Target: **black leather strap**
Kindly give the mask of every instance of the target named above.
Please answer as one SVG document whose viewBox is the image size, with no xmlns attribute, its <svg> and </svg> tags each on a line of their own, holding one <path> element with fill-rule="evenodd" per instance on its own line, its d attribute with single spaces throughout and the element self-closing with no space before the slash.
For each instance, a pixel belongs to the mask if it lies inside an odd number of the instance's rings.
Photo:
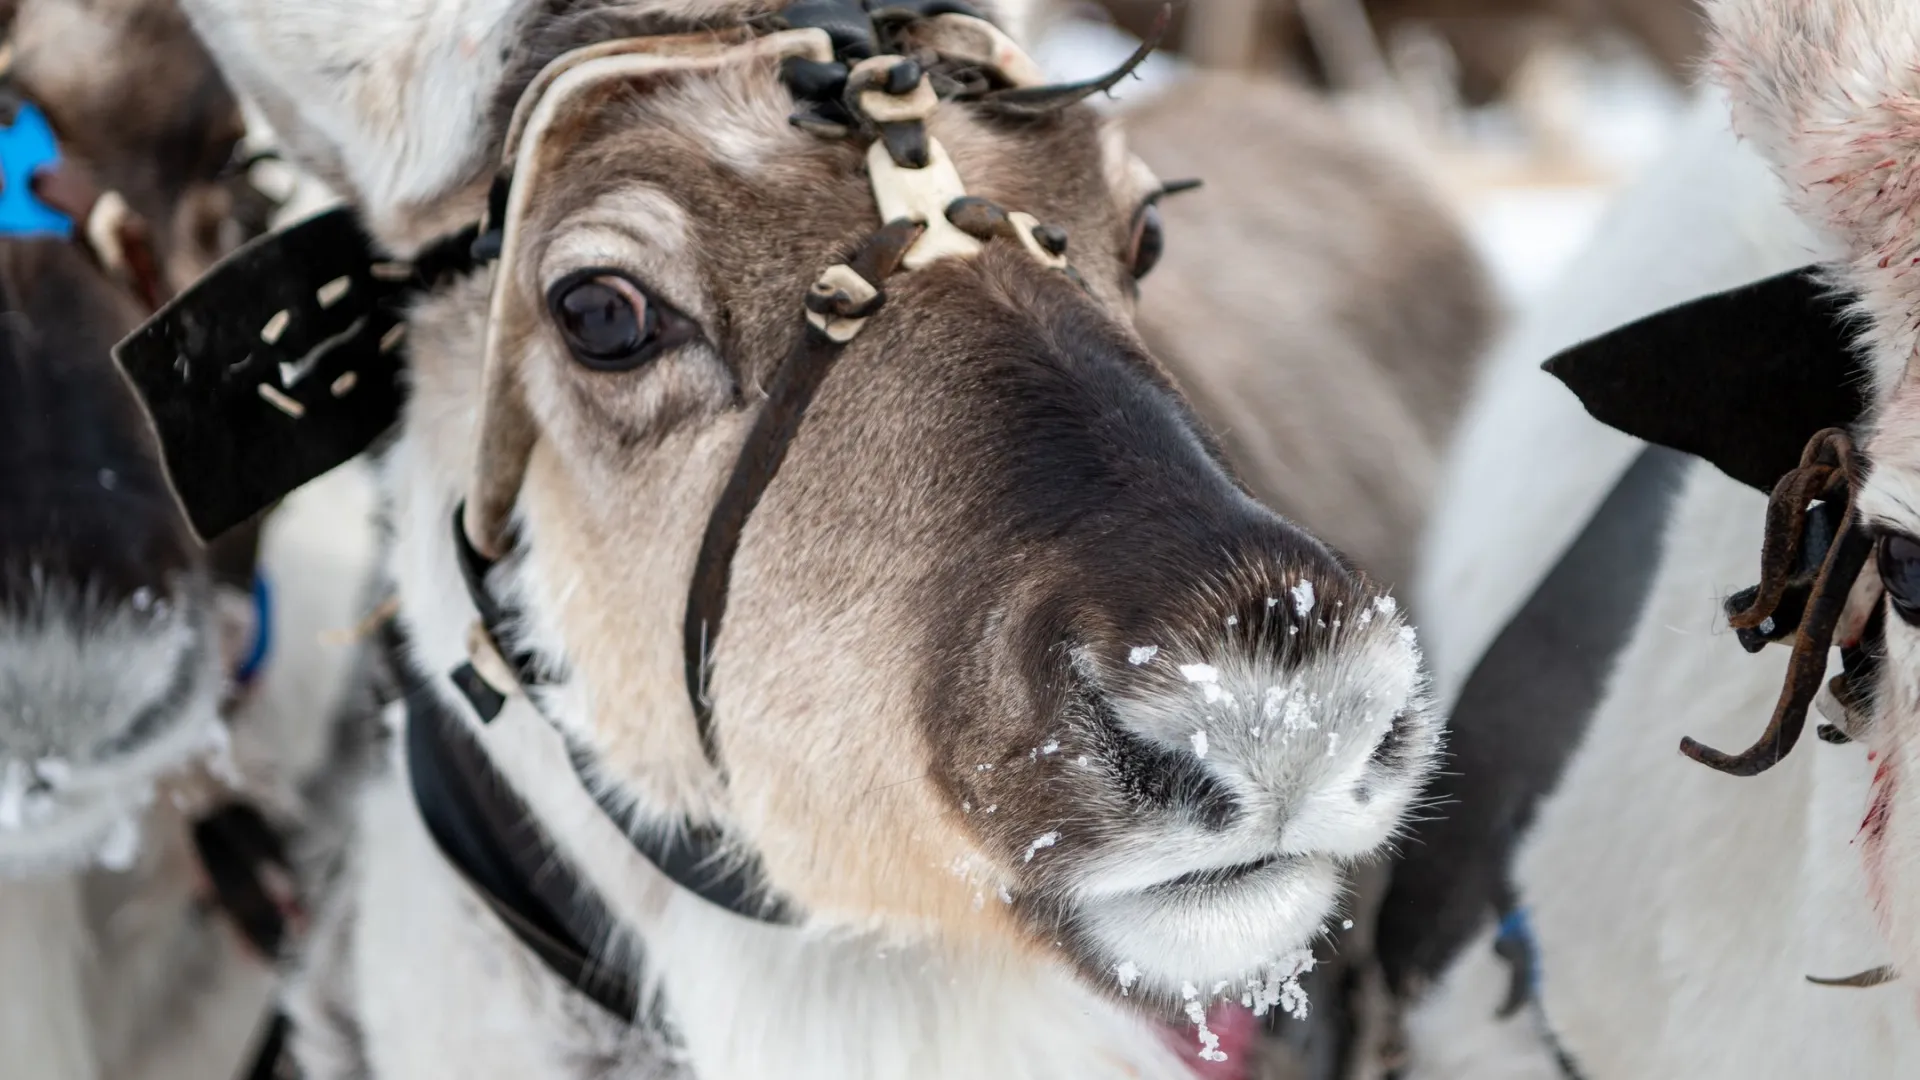
<svg viewBox="0 0 1920 1080">
<path fill-rule="evenodd" d="M 406 696 L 408 776 L 417 808 L 441 852 L 493 912 L 555 973 L 625 1024 L 636 1020 L 640 998 L 637 979 L 632 973 L 601 963 L 617 923 L 595 890 L 553 848 L 553 844 L 459 719 L 430 685 L 419 685 Z"/>
<path fill-rule="evenodd" d="M 725 615 L 732 566 L 746 523 L 778 472 L 815 394 L 844 348 L 809 326 L 768 386 L 768 400 L 756 419 L 726 486 L 709 519 L 690 584 L 683 628 L 683 649 L 687 688 L 705 755 L 716 768 L 724 767 L 712 723 L 712 707 L 706 684 L 709 661 Z"/>
<path fill-rule="evenodd" d="M 290 889 L 295 877 L 280 836 L 255 807 L 235 801 L 193 822 L 191 834 L 196 854 L 212 886 L 216 902 L 253 948 L 270 961 L 276 958 L 288 929 L 284 895 L 279 895 L 269 876 L 278 875 Z"/>
</svg>

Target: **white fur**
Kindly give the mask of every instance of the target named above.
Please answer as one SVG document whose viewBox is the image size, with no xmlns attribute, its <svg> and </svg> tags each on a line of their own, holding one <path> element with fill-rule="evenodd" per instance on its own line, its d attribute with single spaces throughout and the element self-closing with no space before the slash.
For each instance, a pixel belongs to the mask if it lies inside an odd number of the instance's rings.
<svg viewBox="0 0 1920 1080">
<path fill-rule="evenodd" d="M 184 6 L 222 65 L 225 76 L 253 100 L 294 153 L 326 183 L 359 196 L 366 206 L 395 209 L 424 203 L 487 167 L 481 156 L 491 89 L 530 0 L 429 0 L 408 5 L 379 0 L 342 0 L 330 3 L 276 3 L 272 0 L 197 0 Z M 345 157 L 335 149 L 342 145 L 368 146 L 378 151 Z"/>
<path fill-rule="evenodd" d="M 1782 207 L 1783 188 L 1759 158 L 1738 143 L 1729 130 L 1724 96 L 1708 89 L 1700 94 L 1657 163 L 1621 195 L 1595 231 L 1595 239 L 1543 295 L 1520 314 L 1485 368 L 1461 422 L 1425 539 L 1414 597 L 1439 702 L 1448 709 L 1479 655 L 1547 572 L 1636 453 L 1639 442 L 1591 420 L 1572 393 L 1538 366 L 1557 351 L 1668 306 L 1814 261 L 1821 249 L 1817 238 Z"/>
<path fill-rule="evenodd" d="M 1424 771 L 1382 766 L 1370 758 L 1403 711 L 1407 756 L 1428 761 L 1439 735 L 1430 719 L 1416 647 L 1387 602 L 1359 612 L 1324 612 L 1321 619 L 1348 622 L 1346 640 L 1284 675 L 1261 669 L 1233 650 L 1209 655 L 1214 663 L 1182 664 L 1185 649 L 1165 648 L 1145 663 L 1180 669 L 1186 684 L 1173 694 L 1115 702 L 1116 714 L 1126 727 L 1163 744 L 1207 747 L 1202 760 L 1239 801 L 1240 814 L 1225 831 L 1213 831 L 1191 823 L 1172 823 L 1082 867 L 1074 893 L 1094 939 L 1113 961 L 1140 971 L 1140 991 L 1172 997 L 1185 982 L 1209 988 L 1225 979 L 1228 998 L 1265 981 L 1314 935 L 1333 907 L 1341 884 L 1340 861 L 1367 857 L 1394 831 L 1425 776 Z M 1280 861 L 1225 884 L 1170 890 L 1165 883 L 1196 871 L 1229 868 L 1273 857 Z M 1249 927 L 1262 927 L 1262 939 L 1248 935 Z"/>
<path fill-rule="evenodd" d="M 57 875 L 46 879 L 0 883 L 0 1003 L 0 1046 L 6 1046 L 11 1069 L 50 1080 L 93 1080 L 100 1076 L 96 1053 L 87 1030 L 88 1005 L 84 985 L 86 928 L 82 925 L 79 886 L 73 875 Z"/>
<path fill-rule="evenodd" d="M 1554 795 L 1544 802 L 1516 862 L 1515 877 L 1536 931 L 1545 1019 L 1588 1077 L 1764 1078 L 1903 1075 L 1920 1066 L 1920 1035 L 1906 994 L 1896 989 L 1840 990 L 1810 985 L 1804 975 L 1845 975 L 1885 962 L 1853 842 L 1866 793 L 1865 747 L 1807 746 L 1758 780 L 1723 777 L 1678 755 L 1674 745 L 1682 732 L 1716 745 L 1745 745 L 1770 711 L 1785 665 L 1781 651 L 1749 657 L 1723 628 L 1718 600 L 1751 574 L 1764 499 L 1702 464 L 1691 468 L 1648 606 L 1614 672 L 1607 697 Z M 1481 985 L 1507 973 L 1482 935 L 1408 1020 L 1417 1077 L 1480 1077 L 1532 1057 Z"/>
<path fill-rule="evenodd" d="M 1526 1007 L 1504 1020 L 1496 1015 L 1508 996 L 1511 969 L 1493 950 L 1494 929 L 1490 924 L 1467 945 L 1459 961 L 1448 969 L 1423 1006 L 1405 1017 L 1407 1040 L 1414 1053 L 1413 1076 L 1473 1078 L 1477 1080 L 1565 1080 L 1540 1027 L 1543 1021 L 1536 1008 Z"/>
<path fill-rule="evenodd" d="M 1720 598 L 1756 578 L 1763 499 L 1701 463 L 1690 468 L 1649 603 L 1616 667 L 1588 734 L 1524 842 L 1514 873 L 1539 941 L 1544 1017 L 1588 1078 L 1906 1076 L 1920 1069 L 1920 1033 L 1909 988 L 1839 989 L 1809 985 L 1804 975 L 1839 976 L 1890 962 L 1914 971 L 1920 955 L 1900 933 L 1920 860 L 1897 785 L 1878 892 L 1862 865 L 1861 824 L 1875 767 L 1868 754 L 1902 769 L 1913 746 L 1904 706 L 1920 657 L 1913 631 L 1888 618 L 1889 691 L 1902 707 L 1880 716 L 1868 742 L 1835 748 L 1806 737 L 1793 755 L 1759 778 L 1724 777 L 1675 753 L 1681 734 L 1724 748 L 1744 748 L 1759 732 L 1781 687 L 1785 650 L 1747 656 L 1726 628 Z M 1836 277 L 1860 290 L 1881 420 L 1862 511 L 1905 529 L 1920 528 L 1911 434 L 1916 413 L 1901 404 L 1899 382 L 1913 348 L 1914 280 L 1910 273 L 1915 136 L 1908 122 L 1920 51 L 1920 7 L 1867 0 L 1732 0 L 1712 6 L 1722 34 L 1720 70 L 1730 85 L 1738 127 L 1785 177 L 1784 195 L 1827 240 L 1785 215 L 1753 178 L 1752 154 L 1715 131 L 1711 113 L 1700 114 L 1683 150 L 1622 211 L 1656 227 L 1631 233 L 1602 228 L 1600 241 L 1631 272 L 1657 279 L 1673 301 L 1841 252 Z M 1409 1020 L 1418 1077 L 1484 1077 L 1528 1055 L 1505 1040 L 1472 971 L 1494 964 L 1483 936 Z M 1457 585 L 1511 566 L 1498 552 L 1515 510 L 1535 500 L 1507 497 L 1505 505 L 1445 503 L 1440 566 L 1462 567 L 1430 582 L 1443 622 L 1435 634 L 1441 679 L 1459 679 L 1512 608 L 1463 620 L 1446 614 L 1475 600 Z M 1513 473 L 1542 493 L 1564 483 L 1567 462 L 1532 454 L 1519 471 L 1484 456 L 1459 464 L 1463 491 Z M 1583 515 L 1522 534 L 1531 565 L 1548 566 Z M 1594 297 L 1567 296 L 1540 317 L 1581 325 L 1608 306 L 1612 283 Z M 1660 269 L 1683 257 L 1695 264 L 1679 276 Z"/>
<path fill-rule="evenodd" d="M 87 865 L 128 818 L 137 817 L 152 797 L 155 778 L 216 747 L 220 733 L 218 711 L 222 690 L 221 660 L 203 583 L 193 582 L 164 597 L 147 597 L 140 611 L 130 604 L 108 610 L 50 584 L 38 613 L 0 626 L 0 878 L 43 874 Z M 122 749 L 114 741 L 128 736 L 137 722 L 151 727 L 151 734 Z"/>
<path fill-rule="evenodd" d="M 1895 1076 L 1920 1070 L 1920 1034 L 1908 995 L 1897 989 L 1839 990 L 1808 984 L 1804 975 L 1845 975 L 1885 962 L 1854 845 L 1870 775 L 1864 746 L 1829 747 L 1813 741 L 1760 778 L 1737 779 L 1701 767 L 1675 752 L 1681 733 L 1721 747 L 1749 742 L 1770 711 L 1786 666 L 1783 650 L 1748 656 L 1724 628 L 1718 600 L 1754 572 L 1754 539 L 1761 531 L 1764 498 L 1701 464 L 1692 468 L 1668 535 L 1671 548 L 1586 741 L 1525 842 L 1516 871 L 1541 949 L 1545 1013 L 1573 1056 L 1595 1077 L 1670 1075 L 1701 1077 Z"/>
</svg>

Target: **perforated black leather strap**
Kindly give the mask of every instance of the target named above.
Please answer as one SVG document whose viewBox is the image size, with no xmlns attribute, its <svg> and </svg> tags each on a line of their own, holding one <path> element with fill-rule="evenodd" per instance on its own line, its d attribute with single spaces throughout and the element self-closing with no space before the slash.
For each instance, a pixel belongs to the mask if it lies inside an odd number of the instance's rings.
<svg viewBox="0 0 1920 1080">
<path fill-rule="evenodd" d="M 169 478 L 197 534 L 209 540 L 255 515 L 291 491 L 360 453 L 397 420 L 404 398 L 401 367 L 404 306 L 408 299 L 476 266 L 471 251 L 477 227 L 442 240 L 410 263 L 382 259 L 350 210 L 336 208 L 241 247 L 117 346 L 113 354 L 145 403 L 160 442 Z"/>
</svg>

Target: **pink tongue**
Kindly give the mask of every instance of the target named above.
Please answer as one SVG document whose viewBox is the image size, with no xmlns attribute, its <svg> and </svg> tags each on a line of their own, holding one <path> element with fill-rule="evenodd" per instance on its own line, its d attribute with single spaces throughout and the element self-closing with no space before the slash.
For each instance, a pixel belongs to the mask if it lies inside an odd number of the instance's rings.
<svg viewBox="0 0 1920 1080">
<path fill-rule="evenodd" d="M 1249 1075 L 1249 1057 L 1258 1035 L 1260 1025 L 1250 1010 L 1234 1001 L 1217 1002 L 1209 1012 L 1207 1022 L 1209 1030 L 1219 1039 L 1219 1049 L 1227 1058 L 1222 1061 L 1208 1061 L 1199 1056 L 1202 1045 L 1196 1028 L 1191 1023 L 1182 1023 L 1168 1031 L 1175 1048 L 1189 1061 L 1195 1076 L 1201 1080 L 1245 1080 Z"/>
</svg>

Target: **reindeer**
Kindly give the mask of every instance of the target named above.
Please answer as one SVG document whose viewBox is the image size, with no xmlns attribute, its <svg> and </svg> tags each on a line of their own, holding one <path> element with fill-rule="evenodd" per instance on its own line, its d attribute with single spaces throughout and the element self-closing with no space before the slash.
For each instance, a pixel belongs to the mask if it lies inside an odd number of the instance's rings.
<svg viewBox="0 0 1920 1080">
<path fill-rule="evenodd" d="M 1477 474 L 1501 486 L 1437 530 L 1450 574 L 1428 588 L 1459 603 L 1517 568 L 1512 549 L 1559 534 L 1526 562 L 1553 567 L 1532 595 L 1503 581 L 1498 599 L 1518 607 L 1504 630 L 1483 614 L 1432 628 L 1442 696 L 1453 696 L 1455 825 L 1419 830 L 1427 855 L 1399 868 L 1381 938 L 1412 998 L 1410 1076 L 1906 1076 L 1920 1061 L 1911 987 L 1902 777 L 1908 753 L 1904 596 L 1908 529 L 1902 406 L 1913 345 L 1912 243 L 1916 12 L 1902 3 L 1724 0 L 1709 7 L 1724 98 L 1705 103 L 1690 145 L 1622 210 L 1601 274 L 1681 256 L 1634 312 L 1598 288 L 1561 296 L 1566 324 L 1532 359 L 1686 292 L 1764 278 L 1646 318 L 1558 354 L 1546 365 L 1594 416 L 1625 431 L 1541 437 L 1578 416 L 1566 392 L 1529 427 L 1516 406 L 1524 395 L 1545 401 L 1543 374 L 1523 393 L 1517 368 L 1505 375 L 1508 426 L 1455 474 L 1468 487 Z M 1581 480 L 1599 507 L 1549 503 L 1528 523 L 1524 477 L 1507 477 L 1523 447 L 1532 486 L 1565 485 L 1570 446 L 1607 444 Z M 1473 513 L 1505 534 L 1472 558 Z M 1793 749 L 1817 704 L 1823 745 Z"/>
<path fill-rule="evenodd" d="M 201 532 L 213 532 L 378 431 L 404 340 L 407 398 L 384 466 L 398 612 L 390 638 L 409 691 L 393 706 L 400 760 L 367 791 L 344 899 L 321 918 L 291 1007 L 300 1062 L 315 1076 L 477 1072 L 534 1075 L 1188 1075 L 1195 1059 L 1222 1057 L 1206 1019 L 1215 1000 L 1297 1009 L 1305 949 L 1336 901 L 1341 867 L 1385 842 L 1420 784 L 1436 744 L 1410 628 L 1382 588 L 1250 497 L 1129 325 L 1136 279 L 1160 241 L 1150 206 L 1165 189 L 1081 98 L 1112 82 L 1048 88 L 1019 47 L 1024 8 L 722 0 L 461 6 L 199 0 L 187 7 L 212 51 L 300 162 L 347 196 L 368 233 L 356 258 L 351 217 L 320 217 L 280 239 L 327 264 L 262 250 L 196 289 L 119 353 L 157 418 L 176 485 Z M 179 408 L 218 369 L 245 373 L 238 390 L 213 392 L 219 426 Z M 291 386 L 275 358 L 310 348 L 318 357 Z M 198 342 L 184 328 L 224 309 L 225 322 Z M 221 432 L 262 432 L 238 449 Z"/>
<path fill-rule="evenodd" d="M 328 520 L 331 536 L 263 533 L 257 520 L 204 551 L 175 505 L 144 412 L 110 356 L 113 344 L 214 261 L 264 227 L 272 206 L 232 167 L 243 129 L 237 104 L 181 13 L 165 0 L 84 3 L 30 0 L 6 8 L 7 230 L 0 243 L 0 629 L 0 1039 L 12 1071 L 47 1079 L 220 1074 L 233 1068 L 269 992 L 257 953 L 286 936 L 291 867 L 271 830 L 301 813 L 301 773 L 328 754 L 327 709 L 347 651 L 294 646 L 294 657 L 266 663 L 271 635 L 310 642 L 321 627 L 351 622 L 353 575 L 366 569 L 365 540 L 350 528 L 351 476 L 301 496 L 296 518 Z M 270 599 L 256 569 L 262 558 L 286 575 Z M 237 923 L 210 916 L 211 899 L 243 901 Z M 34 131 L 58 140 L 35 156 Z"/>
</svg>

